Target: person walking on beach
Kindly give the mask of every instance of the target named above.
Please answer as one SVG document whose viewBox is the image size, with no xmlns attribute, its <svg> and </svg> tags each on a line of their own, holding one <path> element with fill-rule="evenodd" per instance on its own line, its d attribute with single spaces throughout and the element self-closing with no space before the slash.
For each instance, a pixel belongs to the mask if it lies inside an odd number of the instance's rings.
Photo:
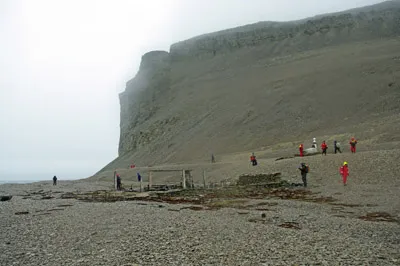
<svg viewBox="0 0 400 266">
<path fill-rule="evenodd" d="M 300 157 L 303 157 L 304 155 L 304 148 L 303 144 L 300 144 L 299 147 L 299 151 Z"/>
<path fill-rule="evenodd" d="M 56 186 L 57 184 L 57 178 L 55 175 L 53 178 L 53 186 Z"/>
<path fill-rule="evenodd" d="M 250 160 L 252 164 L 252 166 L 256 166 L 257 164 L 256 156 L 255 156 L 253 152 L 251 156 L 250 155 Z"/>
<path fill-rule="evenodd" d="M 340 143 L 335 140 L 334 143 L 334 153 L 336 154 L 338 152 L 342 153 L 341 150 L 341 148 Z"/>
<path fill-rule="evenodd" d="M 309 171 L 309 166 L 304 163 L 301 163 L 301 164 L 298 169 L 300 170 L 303 183 L 304 187 L 307 187 L 307 175 Z"/>
<path fill-rule="evenodd" d="M 215 157 L 213 153 L 212 152 L 211 159 L 211 163 L 215 163 Z"/>
<path fill-rule="evenodd" d="M 347 184 L 347 178 L 349 175 L 348 163 L 344 161 L 343 166 L 340 167 L 340 173 L 342 177 L 342 180 L 345 187 Z"/>
<path fill-rule="evenodd" d="M 350 145 L 351 153 L 356 153 L 356 149 L 357 141 L 354 137 L 352 137 L 349 143 Z"/>
<path fill-rule="evenodd" d="M 323 153 L 321 154 L 326 156 L 327 155 L 327 151 L 328 147 L 325 141 L 323 141 L 321 145 L 322 152 Z"/>
<path fill-rule="evenodd" d="M 120 191 L 121 189 L 121 178 L 119 174 L 117 174 L 116 178 L 117 176 L 117 190 Z"/>
</svg>

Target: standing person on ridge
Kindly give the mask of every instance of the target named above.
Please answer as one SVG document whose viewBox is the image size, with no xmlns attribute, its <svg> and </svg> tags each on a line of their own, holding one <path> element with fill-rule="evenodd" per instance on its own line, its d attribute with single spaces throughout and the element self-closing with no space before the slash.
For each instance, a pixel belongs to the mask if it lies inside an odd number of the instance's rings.
<svg viewBox="0 0 400 266">
<path fill-rule="evenodd" d="M 309 171 L 309 166 L 304 163 L 300 163 L 302 164 L 297 168 L 300 170 L 303 183 L 304 187 L 307 187 L 307 175 Z"/>
<path fill-rule="evenodd" d="M 350 145 L 351 153 L 356 153 L 356 149 L 357 141 L 354 137 L 352 137 L 349 143 Z"/>
<path fill-rule="evenodd" d="M 328 147 L 325 141 L 323 141 L 321 145 L 322 152 L 323 153 L 321 154 L 326 156 L 327 155 L 327 151 Z"/>
<path fill-rule="evenodd" d="M 341 148 L 340 143 L 335 140 L 334 143 L 334 152 L 336 155 L 337 151 L 341 153 L 342 153 L 341 150 Z"/>
<path fill-rule="evenodd" d="M 55 175 L 53 178 L 53 186 L 56 186 L 57 184 L 57 178 Z"/>
<path fill-rule="evenodd" d="M 257 164 L 256 156 L 255 156 L 253 152 L 251 156 L 250 155 L 250 160 L 252 164 L 252 166 L 256 166 Z"/>
<path fill-rule="evenodd" d="M 302 143 L 301 145 L 300 143 L 299 148 L 300 157 L 303 157 L 304 155 L 304 147 Z"/>
<path fill-rule="evenodd" d="M 348 185 L 347 184 L 347 178 L 349 175 L 348 163 L 344 161 L 343 166 L 340 167 L 340 174 L 341 174 L 344 186 Z"/>
</svg>

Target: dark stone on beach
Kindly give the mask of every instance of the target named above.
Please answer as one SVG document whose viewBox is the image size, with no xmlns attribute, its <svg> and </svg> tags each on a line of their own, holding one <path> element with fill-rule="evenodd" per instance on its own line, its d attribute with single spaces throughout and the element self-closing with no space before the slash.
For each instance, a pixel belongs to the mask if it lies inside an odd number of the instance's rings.
<svg viewBox="0 0 400 266">
<path fill-rule="evenodd" d="M 16 212 L 15 215 L 22 215 L 29 214 L 29 212 L 27 211 L 23 211 L 21 212 Z"/>
<path fill-rule="evenodd" d="M 55 197 L 51 196 L 44 196 L 40 199 L 52 199 Z"/>
<path fill-rule="evenodd" d="M 0 196 L 0 201 L 8 201 L 12 199 L 12 196 Z"/>
</svg>

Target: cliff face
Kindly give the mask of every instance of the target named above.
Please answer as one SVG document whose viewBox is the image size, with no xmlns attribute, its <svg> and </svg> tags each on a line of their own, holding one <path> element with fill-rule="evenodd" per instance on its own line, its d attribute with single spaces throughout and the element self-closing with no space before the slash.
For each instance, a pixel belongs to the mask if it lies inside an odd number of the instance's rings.
<svg viewBox="0 0 400 266">
<path fill-rule="evenodd" d="M 399 22 L 400 13 L 398 1 L 389 1 L 389 2 L 374 6 L 375 8 L 358 9 L 347 12 L 319 17 L 312 19 L 290 22 L 281 23 L 277 22 L 262 22 L 254 24 L 204 35 L 172 45 L 171 48 L 171 55 L 176 60 L 181 60 L 187 57 L 196 57 L 197 59 L 213 57 L 218 54 L 224 54 L 233 52 L 239 49 L 262 46 L 264 51 L 265 55 L 281 55 L 313 49 L 317 49 L 325 46 L 377 38 L 391 37 L 400 33 Z"/>
<path fill-rule="evenodd" d="M 127 82 L 126 90 L 120 94 L 120 104 L 121 108 L 120 125 L 120 133 L 119 156 L 131 151 L 137 150 L 150 143 L 154 139 L 159 137 L 163 129 L 148 122 L 154 117 L 161 107 L 157 99 L 164 98 L 168 95 L 171 83 L 170 76 L 171 67 L 169 53 L 162 51 L 154 51 L 143 55 L 139 71 L 136 76 L 131 80 Z"/>
<path fill-rule="evenodd" d="M 211 152 L 224 153 L 255 149 L 278 142 L 291 141 L 320 134 L 338 134 L 356 130 L 356 125 L 382 117 L 389 117 L 399 111 L 400 68 L 398 60 L 400 43 L 400 1 L 392 1 L 375 6 L 293 22 L 264 22 L 204 35 L 171 45 L 170 52 L 156 51 L 144 54 L 138 73 L 127 83 L 125 91 L 120 94 L 121 111 L 119 157 L 105 168 L 125 167 L 132 162 L 143 165 L 187 161 L 208 157 Z"/>
</svg>

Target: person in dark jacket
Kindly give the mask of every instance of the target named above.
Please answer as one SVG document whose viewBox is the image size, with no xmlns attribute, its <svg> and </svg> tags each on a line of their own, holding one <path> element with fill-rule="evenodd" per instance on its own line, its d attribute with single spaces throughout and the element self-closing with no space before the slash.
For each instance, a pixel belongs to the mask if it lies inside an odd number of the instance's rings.
<svg viewBox="0 0 400 266">
<path fill-rule="evenodd" d="M 306 163 L 301 163 L 301 164 L 298 169 L 300 170 L 303 183 L 304 187 L 307 187 L 307 176 L 309 169 L 308 165 L 304 164 Z"/>
<path fill-rule="evenodd" d="M 343 153 L 341 151 L 341 147 L 340 143 L 335 140 L 334 143 L 334 153 L 336 154 L 338 152 Z"/>
<path fill-rule="evenodd" d="M 57 184 L 57 178 L 55 175 L 53 178 L 53 186 L 56 186 Z"/>
<path fill-rule="evenodd" d="M 117 190 L 120 191 L 121 189 L 121 178 L 119 174 L 117 174 Z"/>
</svg>

